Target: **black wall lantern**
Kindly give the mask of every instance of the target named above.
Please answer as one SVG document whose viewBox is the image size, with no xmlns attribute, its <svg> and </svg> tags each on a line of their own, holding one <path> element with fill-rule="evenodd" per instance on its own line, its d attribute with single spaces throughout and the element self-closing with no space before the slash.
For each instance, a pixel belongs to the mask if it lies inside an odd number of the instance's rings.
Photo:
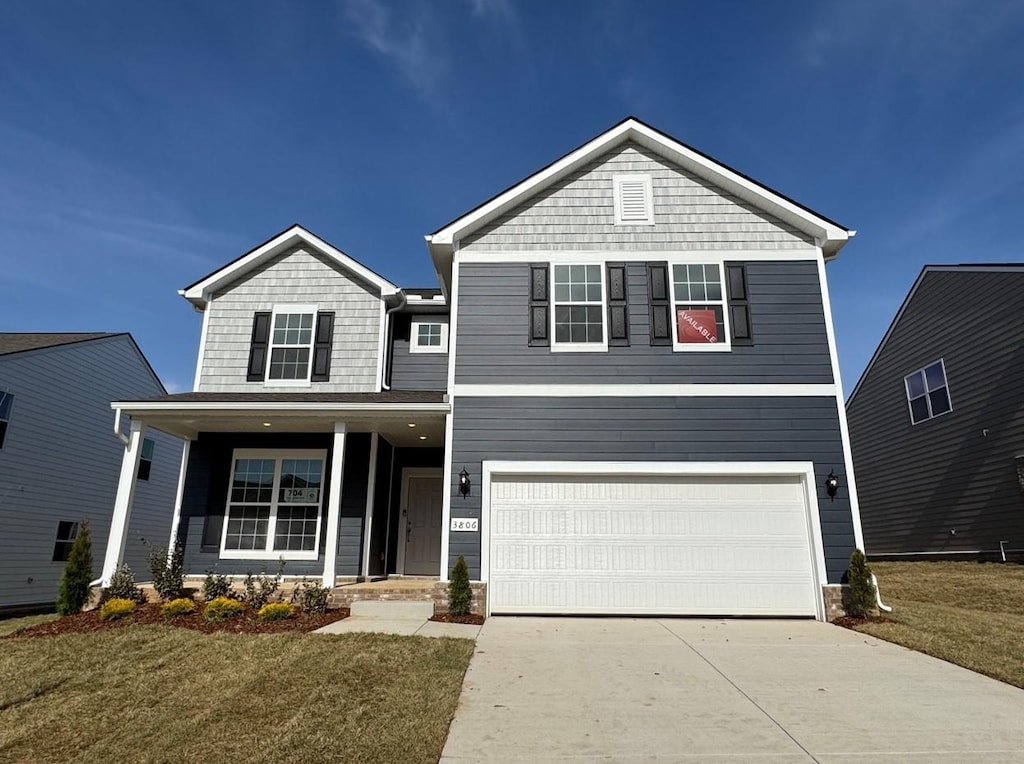
<svg viewBox="0 0 1024 764">
<path fill-rule="evenodd" d="M 824 481 L 825 488 L 830 500 L 834 501 L 838 489 L 839 479 L 831 469 L 829 474 Z"/>
<path fill-rule="evenodd" d="M 463 498 L 467 497 L 469 494 L 471 485 L 470 476 L 465 467 L 459 474 L 459 492 Z"/>
</svg>

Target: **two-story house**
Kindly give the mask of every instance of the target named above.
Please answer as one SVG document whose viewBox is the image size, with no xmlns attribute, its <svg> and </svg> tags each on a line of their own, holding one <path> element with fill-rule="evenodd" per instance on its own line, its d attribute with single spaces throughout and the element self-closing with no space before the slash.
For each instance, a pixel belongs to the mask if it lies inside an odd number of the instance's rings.
<svg viewBox="0 0 1024 764">
<path fill-rule="evenodd" d="M 631 117 L 426 237 L 441 290 L 404 290 L 297 225 L 181 291 L 204 316 L 194 392 L 113 404 L 132 419 L 132 441 L 125 451 L 123 484 L 129 488 L 146 426 L 160 427 L 189 441 L 173 512 L 190 571 L 244 572 L 285 558 L 286 573 L 320 575 L 327 586 L 377 575 L 427 575 L 444 580 L 460 554 L 483 587 L 489 613 L 638 613 L 824 616 L 836 599 L 851 550 L 862 542 L 824 266 L 855 233 Z M 118 517 L 129 517 L 131 491 L 118 495 Z"/>
</svg>

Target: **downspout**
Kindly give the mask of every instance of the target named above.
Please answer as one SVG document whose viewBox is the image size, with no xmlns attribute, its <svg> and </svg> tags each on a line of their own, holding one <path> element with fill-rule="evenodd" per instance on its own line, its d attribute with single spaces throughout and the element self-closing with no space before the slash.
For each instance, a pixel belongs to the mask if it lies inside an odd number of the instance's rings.
<svg viewBox="0 0 1024 764">
<path fill-rule="evenodd" d="M 407 304 L 407 298 L 404 292 L 398 291 L 399 303 L 395 306 L 387 310 L 385 314 L 385 320 L 387 324 L 386 331 L 386 345 L 384 351 L 384 355 L 381 372 L 381 389 L 385 391 L 390 391 L 390 377 L 392 361 L 393 347 L 393 325 L 392 314 L 404 308 Z"/>
<path fill-rule="evenodd" d="M 878 585 L 877 577 L 872 572 L 871 579 L 875 588 L 876 596 L 876 604 L 879 610 L 882 612 L 888 613 L 892 611 L 892 607 L 885 605 L 882 601 Z"/>
</svg>

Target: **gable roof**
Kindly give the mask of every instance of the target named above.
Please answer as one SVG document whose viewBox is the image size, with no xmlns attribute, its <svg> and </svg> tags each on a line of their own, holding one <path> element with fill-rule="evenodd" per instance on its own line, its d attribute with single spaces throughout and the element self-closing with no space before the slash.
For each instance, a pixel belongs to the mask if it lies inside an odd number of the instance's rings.
<svg viewBox="0 0 1024 764">
<path fill-rule="evenodd" d="M 315 249 L 355 275 L 368 284 L 378 289 L 382 297 L 397 293 L 399 288 L 386 279 L 319 237 L 297 224 L 278 234 L 232 261 L 179 291 L 179 293 L 200 310 L 204 309 L 210 295 L 272 258 L 295 246 L 305 244 Z"/>
<path fill-rule="evenodd" d="M 114 333 L 0 333 L 0 355 L 7 355 L 22 352 L 71 344 L 109 337 L 118 336 Z"/>
<path fill-rule="evenodd" d="M 736 196 L 770 213 L 820 241 L 826 258 L 835 257 L 840 249 L 856 232 L 849 229 L 667 134 L 631 116 L 609 129 L 425 237 L 435 262 L 447 269 L 446 259 L 456 242 L 517 206 L 547 187 L 559 181 L 611 149 L 626 142 L 634 142 L 664 157 Z"/>
<path fill-rule="evenodd" d="M 854 399 L 912 301 L 916 293 L 928 274 L 936 272 L 958 272 L 967 273 L 990 272 L 1007 272 L 1024 274 L 1024 263 L 966 263 L 964 264 L 926 264 L 921 271 L 895 315 L 887 330 L 846 401 L 846 407 L 850 406 Z"/>
</svg>

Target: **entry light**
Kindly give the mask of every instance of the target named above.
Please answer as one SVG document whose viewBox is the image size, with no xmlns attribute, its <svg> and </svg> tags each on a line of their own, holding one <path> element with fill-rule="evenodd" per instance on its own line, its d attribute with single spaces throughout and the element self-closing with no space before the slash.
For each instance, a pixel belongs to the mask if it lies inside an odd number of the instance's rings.
<svg viewBox="0 0 1024 764">
<path fill-rule="evenodd" d="M 416 423 L 408 423 L 408 427 L 410 428 L 414 428 L 417 426 Z"/>
<path fill-rule="evenodd" d="M 422 440 L 426 440 L 427 438 L 427 436 L 426 435 L 422 435 L 418 437 L 420 438 L 418 439 Z"/>
<path fill-rule="evenodd" d="M 459 474 L 459 492 L 463 498 L 467 497 L 469 494 L 471 485 L 470 476 L 465 467 Z"/>
<path fill-rule="evenodd" d="M 262 423 L 264 427 L 271 427 L 272 422 L 264 422 Z"/>
<path fill-rule="evenodd" d="M 829 474 L 824 481 L 825 488 L 830 500 L 834 501 L 838 489 L 839 479 L 831 469 Z"/>
</svg>

